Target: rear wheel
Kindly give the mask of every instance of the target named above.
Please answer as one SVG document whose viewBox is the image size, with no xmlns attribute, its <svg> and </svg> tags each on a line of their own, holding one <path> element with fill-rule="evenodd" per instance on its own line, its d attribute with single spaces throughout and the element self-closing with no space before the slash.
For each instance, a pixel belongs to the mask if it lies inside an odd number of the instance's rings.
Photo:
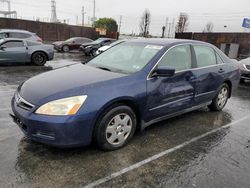
<svg viewBox="0 0 250 188">
<path fill-rule="evenodd" d="M 68 45 L 66 45 L 62 47 L 63 52 L 69 52 L 70 50 Z"/>
<path fill-rule="evenodd" d="M 221 111 L 225 106 L 228 100 L 230 93 L 230 92 L 229 88 L 227 84 L 223 84 L 220 88 L 219 91 L 213 100 L 211 104 L 211 105 L 207 106 L 211 109 L 209 110 L 216 111 Z"/>
<path fill-rule="evenodd" d="M 33 64 L 38 66 L 42 66 L 46 63 L 47 59 L 47 57 L 45 53 L 41 52 L 37 52 L 33 54 L 31 59 Z"/>
<path fill-rule="evenodd" d="M 136 127 L 136 116 L 134 112 L 131 108 L 127 106 L 122 105 L 120 106 L 112 106 L 114 107 L 108 109 L 101 117 L 97 123 L 94 137 L 97 144 L 100 149 L 107 150 L 115 150 L 120 148 L 124 146 L 130 141 L 134 134 Z"/>
</svg>

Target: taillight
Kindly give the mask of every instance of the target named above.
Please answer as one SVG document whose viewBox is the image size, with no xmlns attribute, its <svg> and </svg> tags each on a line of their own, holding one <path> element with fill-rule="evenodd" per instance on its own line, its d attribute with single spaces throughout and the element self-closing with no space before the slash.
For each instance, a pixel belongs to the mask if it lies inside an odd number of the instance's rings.
<svg viewBox="0 0 250 188">
<path fill-rule="evenodd" d="M 37 42 L 41 42 L 42 44 L 43 40 L 39 37 L 38 36 Z"/>
</svg>

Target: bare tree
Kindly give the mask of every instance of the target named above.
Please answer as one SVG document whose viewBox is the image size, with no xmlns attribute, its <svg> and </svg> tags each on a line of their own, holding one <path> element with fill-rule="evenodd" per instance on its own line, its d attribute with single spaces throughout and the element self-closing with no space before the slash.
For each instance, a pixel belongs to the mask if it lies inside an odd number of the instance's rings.
<svg viewBox="0 0 250 188">
<path fill-rule="evenodd" d="M 187 28 L 189 24 L 188 20 L 189 20 L 188 14 L 184 13 L 180 13 L 176 27 L 176 32 L 178 33 L 182 33 L 187 30 Z"/>
<path fill-rule="evenodd" d="M 212 22 L 208 22 L 205 27 L 203 31 L 205 33 L 209 33 L 213 32 L 214 24 Z"/>
<path fill-rule="evenodd" d="M 148 37 L 149 33 L 149 29 L 151 21 L 151 15 L 150 11 L 146 9 L 143 14 L 141 18 L 140 27 L 140 31 L 142 36 L 144 37 Z"/>
</svg>

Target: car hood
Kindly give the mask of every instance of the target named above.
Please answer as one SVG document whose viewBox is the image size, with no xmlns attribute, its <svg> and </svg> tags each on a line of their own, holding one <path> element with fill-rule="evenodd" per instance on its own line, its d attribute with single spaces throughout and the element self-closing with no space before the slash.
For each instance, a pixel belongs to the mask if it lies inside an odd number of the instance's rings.
<svg viewBox="0 0 250 188">
<path fill-rule="evenodd" d="M 101 82 L 125 76 L 124 74 L 116 73 L 103 70 L 92 67 L 85 65 L 79 63 L 79 64 L 69 66 L 61 68 L 41 74 L 30 79 L 23 83 L 23 85 L 19 88 L 19 92 L 22 97 L 29 102 L 35 105 L 38 105 L 45 102 L 71 96 L 80 95 L 85 93 L 86 87 Z"/>
<path fill-rule="evenodd" d="M 98 45 L 98 43 L 85 43 L 81 45 L 82 47 L 93 46 Z"/>
</svg>

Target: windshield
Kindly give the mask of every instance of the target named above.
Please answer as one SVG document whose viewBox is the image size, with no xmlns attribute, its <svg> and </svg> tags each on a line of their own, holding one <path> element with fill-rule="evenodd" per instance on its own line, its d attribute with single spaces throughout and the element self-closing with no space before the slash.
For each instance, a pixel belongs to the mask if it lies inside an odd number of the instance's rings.
<svg viewBox="0 0 250 188">
<path fill-rule="evenodd" d="M 106 39 L 100 38 L 92 42 L 90 43 L 92 44 L 98 44 L 104 41 Z"/>
<path fill-rule="evenodd" d="M 138 44 L 127 43 L 123 43 L 112 48 L 88 62 L 88 64 L 87 65 L 103 69 L 109 71 L 130 74 L 140 71 L 163 47 L 163 46 L 154 45 Z"/>
</svg>

